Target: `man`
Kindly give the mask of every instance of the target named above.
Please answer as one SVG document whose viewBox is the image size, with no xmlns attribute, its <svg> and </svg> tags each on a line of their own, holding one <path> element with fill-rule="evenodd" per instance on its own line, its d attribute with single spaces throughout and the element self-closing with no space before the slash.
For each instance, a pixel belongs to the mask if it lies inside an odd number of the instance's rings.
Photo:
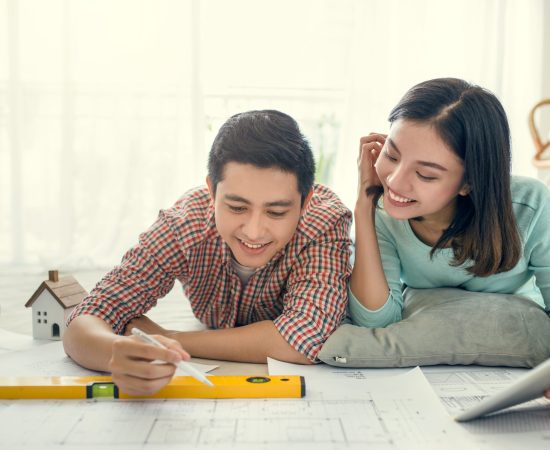
<svg viewBox="0 0 550 450">
<path fill-rule="evenodd" d="M 114 380 L 122 390 L 130 394 L 153 393 L 169 382 L 174 372 L 174 365 L 149 364 L 154 359 L 175 363 L 192 355 L 204 358 L 263 363 L 270 357 L 289 362 L 306 364 L 314 362 L 322 344 L 345 317 L 347 297 L 346 286 L 350 274 L 349 257 L 351 213 L 328 188 L 314 184 L 314 162 L 311 150 L 293 118 L 278 111 L 247 111 L 231 117 L 219 130 L 209 155 L 207 186 L 187 192 L 171 209 L 163 211 L 149 230 L 140 235 L 139 244 L 127 252 L 121 263 L 105 276 L 72 314 L 64 338 L 64 346 L 68 355 L 87 368 L 112 372 Z M 166 330 L 143 315 L 171 290 L 176 279 L 180 281 L 194 313 L 209 329 L 197 332 L 176 332 Z M 132 327 L 138 327 L 158 338 L 168 349 L 154 347 L 129 336 Z"/>
</svg>

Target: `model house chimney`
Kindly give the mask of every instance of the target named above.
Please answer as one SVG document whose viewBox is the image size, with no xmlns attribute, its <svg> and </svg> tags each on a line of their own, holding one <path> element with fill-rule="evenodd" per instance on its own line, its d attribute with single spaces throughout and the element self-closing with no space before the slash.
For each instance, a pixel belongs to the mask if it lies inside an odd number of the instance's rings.
<svg viewBox="0 0 550 450">
<path fill-rule="evenodd" d="M 56 282 L 58 282 L 59 281 L 58 272 L 57 270 L 51 270 L 47 273 L 49 273 L 49 281 Z"/>
</svg>

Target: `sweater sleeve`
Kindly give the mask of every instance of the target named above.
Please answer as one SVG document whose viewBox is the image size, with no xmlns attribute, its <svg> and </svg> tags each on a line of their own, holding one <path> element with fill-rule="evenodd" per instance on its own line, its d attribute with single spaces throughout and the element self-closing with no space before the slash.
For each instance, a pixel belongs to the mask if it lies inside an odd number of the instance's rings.
<svg viewBox="0 0 550 450">
<path fill-rule="evenodd" d="M 400 321 L 402 317 L 403 304 L 401 274 L 401 264 L 397 250 L 396 241 L 390 230 L 386 226 L 382 216 L 377 210 L 376 223 L 376 230 L 383 268 L 389 288 L 388 298 L 383 306 L 376 310 L 371 310 L 362 305 L 349 289 L 349 306 L 351 319 L 357 325 L 373 328 L 382 328 L 392 323 Z"/>
<path fill-rule="evenodd" d="M 525 245 L 525 252 L 529 254 L 529 269 L 533 271 L 535 278 L 536 285 L 540 289 L 544 302 L 546 311 L 550 316 L 550 228 L 548 224 L 550 224 L 550 193 L 544 185 L 538 193 L 540 204 L 534 215 Z"/>
</svg>

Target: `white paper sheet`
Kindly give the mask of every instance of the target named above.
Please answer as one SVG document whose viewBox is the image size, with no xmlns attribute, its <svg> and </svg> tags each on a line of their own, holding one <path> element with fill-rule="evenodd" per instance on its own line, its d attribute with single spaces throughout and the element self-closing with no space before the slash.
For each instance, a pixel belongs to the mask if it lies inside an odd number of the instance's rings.
<svg viewBox="0 0 550 450">
<path fill-rule="evenodd" d="M 0 376 L 86 376 L 99 374 L 99 372 L 92 371 L 81 367 L 65 354 L 61 341 L 55 341 L 23 351 L 14 351 L 0 355 Z M 190 362 L 193 366 L 203 373 L 207 373 L 219 366 L 213 365 L 207 365 Z M 188 375 L 183 371 L 177 368 L 176 375 Z"/>
<path fill-rule="evenodd" d="M 367 434 L 379 436 L 380 441 L 365 441 L 366 444 L 380 443 L 389 438 L 397 447 L 410 448 L 452 448 L 456 445 L 464 445 L 461 429 L 446 413 L 439 400 L 419 369 L 351 369 L 334 367 L 323 364 L 306 366 L 286 363 L 268 358 L 269 375 L 290 375 L 297 374 L 305 377 L 307 398 L 334 403 L 341 411 L 346 436 L 361 434 L 368 428 Z"/>
<path fill-rule="evenodd" d="M 461 434 L 461 430 L 446 414 L 420 371 L 416 369 L 392 378 L 377 378 L 370 381 L 353 379 L 349 385 L 324 386 L 325 391 L 336 389 L 347 399 L 288 399 L 149 401 L 18 401 L 0 403 L 0 422 L 6 427 L 2 434 L 2 444 L 9 448 L 81 448 L 82 442 L 96 449 L 144 448 L 251 449 L 325 450 L 332 449 L 435 449 L 472 448 Z M 354 390 L 354 399 L 350 395 L 349 388 Z"/>
<path fill-rule="evenodd" d="M 74 400 L 64 401 L 0 400 L 0 448 L 60 450 L 75 449 L 115 450 L 140 448 L 145 449 L 265 449 L 305 450 L 366 449 L 492 449 L 511 448 L 548 449 L 548 428 L 510 434 L 494 430 L 489 422 L 473 427 L 453 421 L 419 369 L 358 370 L 338 369 L 325 366 L 298 366 L 270 361 L 271 375 L 277 370 L 282 374 L 303 373 L 306 379 L 307 396 L 302 399 L 205 400 L 97 401 Z M 61 368 L 64 375 L 72 361 L 66 362 L 59 342 L 29 351 L 0 355 L 0 365 L 18 363 L 23 372 L 32 369 L 39 374 L 51 374 Z M 479 380 L 503 380 L 501 369 L 495 369 L 495 373 L 474 375 L 469 387 L 459 369 L 454 370 L 463 381 L 453 383 L 452 372 L 439 371 L 428 375 L 434 384 L 439 383 L 438 394 L 465 388 L 468 395 L 480 392 Z"/>
</svg>

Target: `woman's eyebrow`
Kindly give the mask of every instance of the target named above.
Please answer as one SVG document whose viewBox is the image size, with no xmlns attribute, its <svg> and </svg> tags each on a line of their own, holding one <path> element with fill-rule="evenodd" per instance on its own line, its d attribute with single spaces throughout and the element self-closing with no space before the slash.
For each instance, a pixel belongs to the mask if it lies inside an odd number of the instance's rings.
<svg viewBox="0 0 550 450">
<path fill-rule="evenodd" d="M 447 168 L 444 167 L 434 162 L 419 160 L 415 162 L 417 163 L 424 166 L 429 167 L 443 171 L 447 171 Z M 397 153 L 401 154 L 400 150 L 399 149 L 395 143 L 391 138 L 386 138 L 389 143 Z"/>
<path fill-rule="evenodd" d="M 393 147 L 396 152 L 400 154 L 401 153 L 399 149 L 395 143 L 391 138 L 387 138 L 387 140 L 392 147 Z"/>
</svg>

